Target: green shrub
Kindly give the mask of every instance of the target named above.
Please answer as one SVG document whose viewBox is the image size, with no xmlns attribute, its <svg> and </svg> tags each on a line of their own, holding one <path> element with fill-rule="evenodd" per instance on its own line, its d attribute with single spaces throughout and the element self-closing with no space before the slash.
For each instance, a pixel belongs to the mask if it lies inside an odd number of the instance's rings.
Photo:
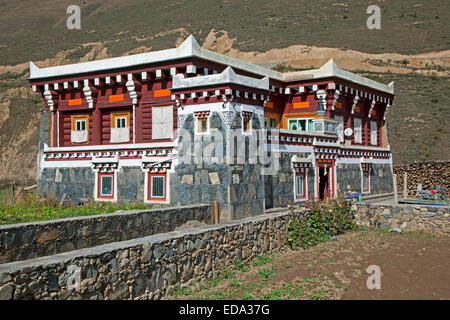
<svg viewBox="0 0 450 320">
<path fill-rule="evenodd" d="M 294 215 L 294 208 L 292 205 L 289 215 L 290 216 L 287 228 L 287 239 L 290 245 L 293 249 L 297 249 L 299 246 L 303 248 L 308 248 L 321 242 L 328 241 L 334 236 L 341 234 L 348 230 L 355 230 L 356 226 L 353 215 L 351 212 L 350 205 L 345 199 L 334 199 L 320 202 L 314 201 L 310 203 L 306 202 L 308 209 L 299 215 Z"/>
</svg>

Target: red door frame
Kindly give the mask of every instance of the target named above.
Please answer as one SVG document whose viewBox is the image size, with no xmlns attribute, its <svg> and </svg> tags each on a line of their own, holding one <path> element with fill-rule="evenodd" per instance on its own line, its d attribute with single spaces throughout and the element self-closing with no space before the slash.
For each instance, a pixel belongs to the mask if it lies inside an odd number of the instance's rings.
<svg viewBox="0 0 450 320">
<path fill-rule="evenodd" d="M 319 201 L 320 195 L 319 174 L 319 168 L 324 167 L 325 167 L 325 165 L 330 168 L 330 172 L 328 174 L 328 181 L 329 197 L 330 199 L 335 197 L 334 192 L 334 186 L 335 164 L 335 160 L 331 159 L 316 159 L 316 182 L 317 198 Z"/>
</svg>

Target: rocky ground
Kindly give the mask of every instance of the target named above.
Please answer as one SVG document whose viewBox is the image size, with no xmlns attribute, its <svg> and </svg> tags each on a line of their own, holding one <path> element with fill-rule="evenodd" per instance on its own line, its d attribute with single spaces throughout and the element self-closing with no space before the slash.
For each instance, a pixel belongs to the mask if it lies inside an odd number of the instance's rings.
<svg viewBox="0 0 450 320">
<path fill-rule="evenodd" d="M 450 299 L 450 274 L 448 267 L 450 260 L 450 237 L 437 237 L 420 233 L 394 233 L 370 230 L 353 232 L 337 237 L 336 240 L 320 244 L 310 249 L 294 251 L 289 249 L 276 254 L 263 256 L 249 265 L 237 265 L 237 269 L 227 270 L 223 274 L 204 283 L 199 283 L 192 287 L 180 288 L 165 299 L 337 299 Z M 381 273 L 381 290 L 368 290 L 367 285 L 368 274 L 365 270 L 372 265 L 380 266 Z"/>
</svg>

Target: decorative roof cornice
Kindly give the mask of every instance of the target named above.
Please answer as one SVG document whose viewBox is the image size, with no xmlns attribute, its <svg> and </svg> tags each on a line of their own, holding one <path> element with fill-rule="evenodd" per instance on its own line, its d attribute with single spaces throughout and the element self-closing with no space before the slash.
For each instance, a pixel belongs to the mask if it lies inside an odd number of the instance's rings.
<svg viewBox="0 0 450 320">
<path fill-rule="evenodd" d="M 200 47 L 194 36 L 190 35 L 179 47 L 175 48 L 151 52 L 80 63 L 44 68 L 40 68 L 30 61 L 30 75 L 29 80 L 34 80 L 105 71 L 107 70 L 125 68 L 153 63 L 156 63 L 192 57 L 195 57 L 225 65 L 257 75 L 281 81 L 288 82 L 311 79 L 317 79 L 331 77 L 335 77 L 391 94 L 394 92 L 394 84 L 385 85 L 372 80 L 338 68 L 333 59 L 331 59 L 321 67 L 317 69 L 295 72 L 282 73 L 257 65 L 226 56 Z"/>
</svg>

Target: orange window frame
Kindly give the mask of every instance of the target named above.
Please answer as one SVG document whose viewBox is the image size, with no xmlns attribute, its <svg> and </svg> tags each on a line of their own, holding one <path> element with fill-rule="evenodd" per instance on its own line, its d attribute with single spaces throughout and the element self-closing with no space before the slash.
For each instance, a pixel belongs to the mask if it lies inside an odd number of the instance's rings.
<svg viewBox="0 0 450 320">
<path fill-rule="evenodd" d="M 315 116 L 315 112 L 306 112 L 302 113 L 294 113 L 284 114 L 282 117 L 282 129 L 288 129 L 288 123 L 289 119 L 296 118 L 310 118 Z"/>
<path fill-rule="evenodd" d="M 111 120 L 110 122 L 111 128 L 116 128 L 116 118 L 122 117 L 126 117 L 127 121 L 127 127 L 129 128 L 131 127 L 130 118 L 130 112 L 111 112 Z"/>
<path fill-rule="evenodd" d="M 198 120 L 197 127 L 197 132 L 199 133 L 203 133 L 207 132 L 208 128 L 208 118 L 206 117 L 198 117 L 197 122 Z M 205 123 L 205 127 L 203 130 L 202 125 L 204 121 Z"/>
</svg>

